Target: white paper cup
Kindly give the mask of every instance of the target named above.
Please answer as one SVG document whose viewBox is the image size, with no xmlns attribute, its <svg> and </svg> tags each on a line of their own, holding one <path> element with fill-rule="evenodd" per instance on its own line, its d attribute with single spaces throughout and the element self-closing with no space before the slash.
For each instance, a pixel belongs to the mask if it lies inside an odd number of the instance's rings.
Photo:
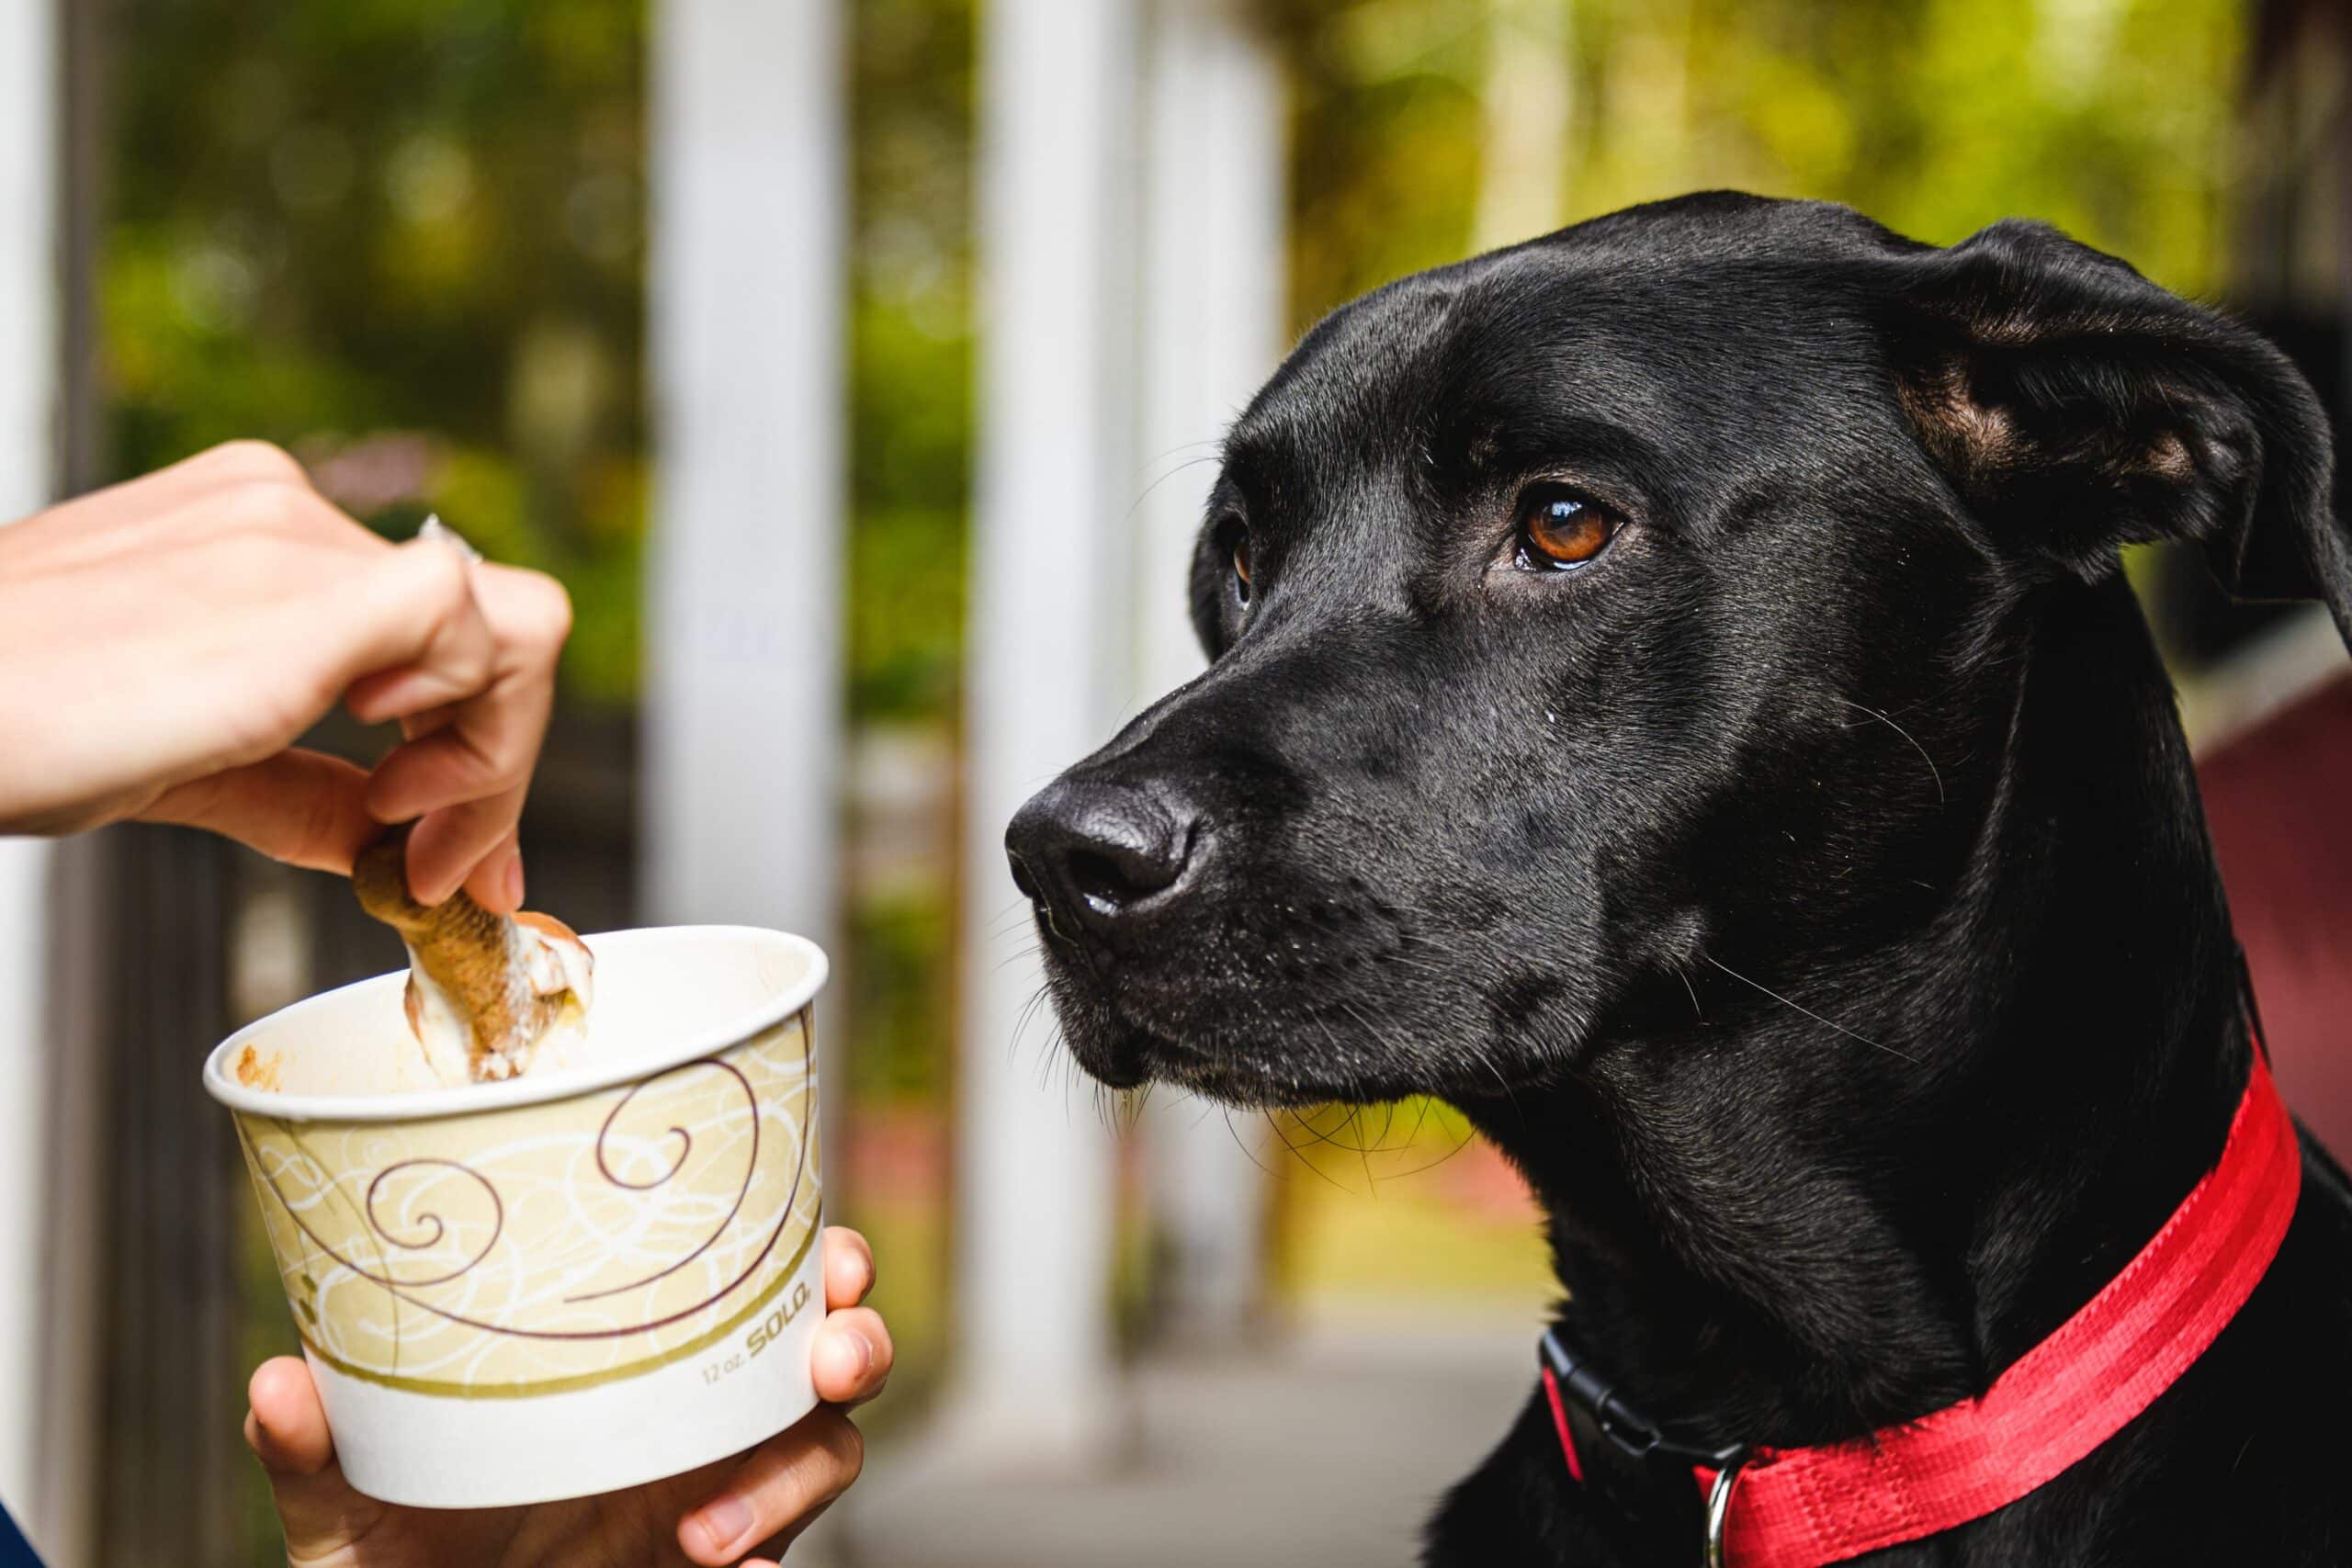
<svg viewBox="0 0 2352 1568">
<path fill-rule="evenodd" d="M 517 1080 L 447 1089 L 433 1082 L 402 1013 L 403 974 L 370 979 L 291 1006 L 235 1033 L 207 1060 L 206 1089 L 232 1111 L 277 1262 L 347 1480 L 385 1502 L 440 1507 L 497 1506 L 603 1493 L 679 1472 L 756 1445 L 814 1407 L 808 1344 L 823 1313 L 812 1002 L 829 970 L 823 952 L 804 939 L 747 927 L 650 929 L 586 938 L 597 963 L 588 1035 Z"/>
</svg>

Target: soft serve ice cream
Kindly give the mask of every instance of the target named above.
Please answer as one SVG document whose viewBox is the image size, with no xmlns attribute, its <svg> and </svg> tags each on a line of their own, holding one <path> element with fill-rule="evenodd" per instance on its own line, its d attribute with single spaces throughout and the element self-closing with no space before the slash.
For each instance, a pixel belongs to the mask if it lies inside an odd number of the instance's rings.
<svg viewBox="0 0 2352 1568">
<path fill-rule="evenodd" d="M 404 828 L 386 835 L 361 853 L 354 867 L 353 885 L 364 909 L 399 932 L 412 959 L 404 1002 L 409 1024 L 435 1079 L 448 1086 L 508 1079 L 556 1056 L 582 1036 L 593 989 L 593 956 L 572 930 L 546 915 L 524 912 L 509 919 L 484 908 L 461 889 L 438 906 L 424 907 L 409 892 L 405 869 L 408 832 Z"/>
</svg>

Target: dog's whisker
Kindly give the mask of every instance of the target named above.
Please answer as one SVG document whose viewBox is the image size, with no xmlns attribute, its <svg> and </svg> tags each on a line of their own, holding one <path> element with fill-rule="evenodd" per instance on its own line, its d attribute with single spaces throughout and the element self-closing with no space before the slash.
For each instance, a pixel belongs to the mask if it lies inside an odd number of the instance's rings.
<svg viewBox="0 0 2352 1568">
<path fill-rule="evenodd" d="M 1427 1122 L 1433 1098 L 1427 1095 L 1417 1096 L 1419 1110 L 1413 1127 L 1403 1146 L 1411 1147 L 1417 1145 Z"/>
<path fill-rule="evenodd" d="M 1703 1020 L 1704 1016 L 1693 982 L 1686 970 L 1678 965 L 1674 971 L 1677 976 L 1684 985 L 1693 1005 L 1695 1018 Z"/>
<path fill-rule="evenodd" d="M 1351 1126 L 1356 1130 L 1357 1137 L 1352 1148 L 1357 1155 L 1365 1178 L 1369 1195 L 1377 1197 L 1377 1182 L 1372 1166 L 1362 1121 L 1363 1105 L 1360 1102 L 1351 1106 L 1347 1116 L 1340 1125 L 1340 1131 Z"/>
<path fill-rule="evenodd" d="M 1046 1001 L 1050 987 L 1041 984 L 1017 1011 L 1012 1043 L 1017 1051 L 1021 1037 L 1041 1005 Z"/>
<path fill-rule="evenodd" d="M 1465 1134 L 1443 1154 L 1420 1165 L 1397 1173 L 1397 1179 L 1411 1178 L 1436 1169 L 1456 1158 L 1476 1140 L 1476 1134 Z"/>
<path fill-rule="evenodd" d="M 1324 1106 L 1312 1108 L 1312 1111 L 1294 1111 L 1287 1112 L 1292 1122 L 1306 1136 L 1301 1147 L 1316 1145 L 1344 1148 L 1337 1140 L 1335 1135 L 1337 1129 L 1328 1132 L 1317 1126 L 1308 1119 L 1309 1114 L 1317 1114 L 1334 1108 L 1328 1103 Z"/>
<path fill-rule="evenodd" d="M 1827 1018 L 1734 970 L 1711 955 L 1702 952 L 1700 957 L 1727 975 L 1838 1032 L 1859 1042 L 1917 1065 L 1922 1065 L 1919 1058 L 1890 1045 L 1875 1041 Z"/>
<path fill-rule="evenodd" d="M 1021 920 L 1034 919 L 1034 904 L 1026 899 L 1020 899 L 994 912 L 989 922 L 990 934 L 998 934 L 1009 929 Z"/>
<path fill-rule="evenodd" d="M 1344 1192 L 1348 1190 L 1305 1156 L 1300 1146 L 1293 1145 L 1283 1133 L 1279 1122 L 1270 1111 L 1265 1116 L 1274 1137 L 1304 1166 L 1336 1190 Z"/>
<path fill-rule="evenodd" d="M 1229 1109 L 1222 1106 L 1214 1106 L 1215 1110 L 1221 1115 L 1236 1145 L 1255 1167 L 1271 1179 L 1277 1174 L 1261 1160 L 1234 1125 Z"/>
<path fill-rule="evenodd" d="M 1371 1179 L 1368 1159 L 1369 1152 L 1387 1152 L 1386 1139 L 1394 1127 L 1396 1101 L 1393 1099 L 1384 1101 L 1385 1115 L 1383 1131 L 1377 1137 L 1369 1140 L 1372 1148 L 1359 1150 L 1367 1155 L 1367 1179 Z M 1341 998 L 1339 1004 L 1342 1012 L 1361 1029 L 1369 1039 L 1380 1038 L 1380 1031 L 1370 1019 L 1366 1018 L 1352 1000 Z"/>
<path fill-rule="evenodd" d="M 1840 698 L 1841 703 L 1864 713 L 1884 724 L 1904 739 L 1917 750 L 1928 766 L 1937 790 L 1939 807 L 1947 804 L 1947 796 L 1939 768 L 1923 745 L 1907 730 L 1898 724 L 1886 713 L 1849 699 Z"/>
<path fill-rule="evenodd" d="M 1514 1114 L 1523 1121 L 1523 1116 L 1520 1111 L 1513 1088 L 1491 1058 L 1490 1055 L 1482 1048 L 1476 1053 L 1476 1058 L 1496 1080 L 1512 1107 Z"/>
<path fill-rule="evenodd" d="M 1130 506 L 1125 517 L 1131 521 L 1135 513 L 1159 487 L 1183 471 L 1203 464 L 1212 464 L 1220 461 L 1220 456 L 1217 452 L 1192 457 L 1179 463 L 1148 483 Z"/>
</svg>

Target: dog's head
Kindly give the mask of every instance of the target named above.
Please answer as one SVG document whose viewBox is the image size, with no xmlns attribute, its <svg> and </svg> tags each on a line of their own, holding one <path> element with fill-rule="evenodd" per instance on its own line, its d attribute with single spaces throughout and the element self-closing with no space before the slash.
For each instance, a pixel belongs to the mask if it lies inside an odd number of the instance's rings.
<svg viewBox="0 0 2352 1568">
<path fill-rule="evenodd" d="M 2342 591 L 2352 552 L 2332 518 L 2325 424 L 2304 381 L 2261 339 L 2043 227 L 2005 222 L 1948 250 L 1911 243 L 1840 208 L 1708 195 L 1633 210 L 1380 289 L 1316 327 L 1232 429 L 1192 573 L 1192 607 L 1212 666 L 1026 805 L 1008 834 L 1015 877 L 1035 905 L 1060 1019 L 1082 1065 L 1114 1085 L 1159 1077 L 1247 1103 L 1510 1092 L 1568 1066 L 1618 1020 L 1724 955 L 1835 948 L 1930 918 L 1963 874 L 1969 838 L 1996 793 L 2024 639 L 2036 618 L 2113 592 L 2120 543 L 2201 539 L 2229 577 L 2284 564 Z"/>
</svg>

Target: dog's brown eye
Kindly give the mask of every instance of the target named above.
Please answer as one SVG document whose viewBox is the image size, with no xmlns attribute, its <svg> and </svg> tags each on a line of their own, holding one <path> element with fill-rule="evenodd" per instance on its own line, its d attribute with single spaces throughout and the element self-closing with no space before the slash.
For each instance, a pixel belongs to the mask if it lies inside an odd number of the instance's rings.
<svg viewBox="0 0 2352 1568">
<path fill-rule="evenodd" d="M 1530 492 L 1521 502 L 1519 563 L 1529 570 L 1561 570 L 1580 566 L 1594 558 L 1610 541 L 1615 530 L 1614 519 L 1600 506 L 1556 487 L 1543 487 Z"/>
<path fill-rule="evenodd" d="M 1250 539 L 1246 529 L 1237 528 L 1232 532 L 1231 560 L 1237 600 L 1245 606 L 1250 601 L 1251 591 L 1251 558 Z"/>
</svg>

